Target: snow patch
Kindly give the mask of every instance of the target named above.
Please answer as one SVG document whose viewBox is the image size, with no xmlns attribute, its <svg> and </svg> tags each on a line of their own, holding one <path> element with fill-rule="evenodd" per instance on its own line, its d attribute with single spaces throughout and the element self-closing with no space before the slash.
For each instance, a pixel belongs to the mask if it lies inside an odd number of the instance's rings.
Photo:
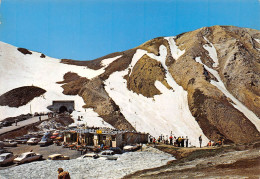
<svg viewBox="0 0 260 179">
<path fill-rule="evenodd" d="M 255 42 L 256 40 L 260 45 L 260 39 L 258 39 L 254 38 Z"/>
<path fill-rule="evenodd" d="M 202 37 L 209 43 L 202 46 L 204 47 L 203 48 L 209 52 L 209 55 L 214 62 L 213 67 L 217 67 L 219 64 L 216 50 L 213 44 L 205 37 Z M 208 45 L 209 44 L 210 44 L 210 46 Z"/>
<path fill-rule="evenodd" d="M 176 60 L 185 53 L 185 50 L 180 50 L 177 46 L 175 42 L 175 37 L 167 37 L 164 39 L 168 40 L 168 44 L 169 43 L 172 55 L 172 57 Z"/>
<path fill-rule="evenodd" d="M 108 123 L 103 120 L 97 113 L 92 110 L 94 109 L 88 108 L 81 112 L 75 111 L 71 114 L 73 117 L 74 121 L 76 121 L 76 122 L 71 125 L 76 125 L 86 124 L 88 126 L 102 127 L 115 128 Z M 77 121 L 78 117 L 80 116 L 81 121 Z"/>
<path fill-rule="evenodd" d="M 103 65 L 103 69 L 107 67 L 108 65 L 109 67 L 109 63 L 110 64 L 114 61 L 123 56 L 121 55 L 116 57 L 115 57 L 102 60 L 101 64 Z"/>
<path fill-rule="evenodd" d="M 229 98 L 233 101 L 232 105 L 246 116 L 256 127 L 259 132 L 260 130 L 260 119 L 250 110 L 238 100 L 227 90 L 218 73 L 216 70 L 210 68 L 204 64 L 202 62 L 199 56 L 195 58 L 196 62 L 197 62 L 203 65 L 205 69 L 211 73 L 218 81 L 213 80 L 212 79 L 210 83 L 215 86 L 221 91 L 225 94 L 225 96 Z"/>
<path fill-rule="evenodd" d="M 255 42 L 256 40 L 258 44 L 259 43 L 260 45 L 260 39 L 258 39 L 254 38 Z M 256 48 L 256 49 L 260 51 L 260 48 Z"/>
</svg>

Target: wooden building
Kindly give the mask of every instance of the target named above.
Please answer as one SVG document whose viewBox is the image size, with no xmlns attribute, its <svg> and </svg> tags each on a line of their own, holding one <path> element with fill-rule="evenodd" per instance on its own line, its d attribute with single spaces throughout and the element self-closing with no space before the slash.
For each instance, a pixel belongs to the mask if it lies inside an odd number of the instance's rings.
<svg viewBox="0 0 260 179">
<path fill-rule="evenodd" d="M 124 131 L 116 130 L 108 128 L 89 128 L 85 129 L 79 128 L 77 128 L 72 130 L 64 132 L 64 142 L 69 143 L 76 143 L 80 145 L 93 146 L 101 146 L 103 143 L 103 146 L 112 147 L 119 147 L 121 148 L 126 145 L 141 143 L 147 143 L 148 141 L 148 134 L 135 132 Z"/>
</svg>

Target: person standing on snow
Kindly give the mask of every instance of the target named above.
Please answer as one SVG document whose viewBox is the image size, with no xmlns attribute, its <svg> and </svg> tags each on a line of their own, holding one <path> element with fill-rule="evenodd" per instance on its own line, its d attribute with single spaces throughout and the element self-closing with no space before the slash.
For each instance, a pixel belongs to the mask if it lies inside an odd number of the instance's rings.
<svg viewBox="0 0 260 179">
<path fill-rule="evenodd" d="M 201 149 L 202 141 L 202 135 L 200 135 L 199 138 L 200 147 Z"/>
<path fill-rule="evenodd" d="M 187 135 L 186 138 L 186 147 L 188 147 L 188 140 L 189 140 Z"/>
<path fill-rule="evenodd" d="M 173 145 L 173 138 L 171 134 L 170 139 L 170 145 Z"/>
</svg>

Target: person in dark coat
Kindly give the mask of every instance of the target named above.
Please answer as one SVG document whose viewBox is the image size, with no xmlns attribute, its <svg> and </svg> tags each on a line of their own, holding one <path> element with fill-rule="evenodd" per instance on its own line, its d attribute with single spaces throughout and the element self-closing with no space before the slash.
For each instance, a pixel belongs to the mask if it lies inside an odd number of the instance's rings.
<svg viewBox="0 0 260 179">
<path fill-rule="evenodd" d="M 170 145 L 174 144 L 173 143 L 173 138 L 171 134 L 170 139 Z"/>
<path fill-rule="evenodd" d="M 188 147 L 188 140 L 189 142 L 188 136 L 186 136 L 186 147 Z"/>
<path fill-rule="evenodd" d="M 181 140 L 181 147 L 184 147 L 184 137 L 182 135 Z"/>
<path fill-rule="evenodd" d="M 58 168 L 58 172 L 59 176 L 58 174 L 58 179 L 71 179 L 70 176 L 69 172 L 65 171 L 61 168 Z"/>
<path fill-rule="evenodd" d="M 200 147 L 201 149 L 202 141 L 202 135 L 199 136 L 199 141 Z"/>
</svg>

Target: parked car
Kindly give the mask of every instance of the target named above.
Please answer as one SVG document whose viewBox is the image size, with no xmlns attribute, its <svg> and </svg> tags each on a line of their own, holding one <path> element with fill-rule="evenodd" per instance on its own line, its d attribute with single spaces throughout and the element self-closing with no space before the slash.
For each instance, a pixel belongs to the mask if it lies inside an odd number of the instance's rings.
<svg viewBox="0 0 260 179">
<path fill-rule="evenodd" d="M 126 151 L 135 151 L 141 148 L 141 145 L 137 144 L 135 145 L 127 145 L 123 147 L 123 150 Z"/>
<path fill-rule="evenodd" d="M 28 145 L 36 145 L 39 141 L 39 139 L 37 138 L 30 138 L 27 142 Z"/>
<path fill-rule="evenodd" d="M 17 142 L 11 141 L 7 141 L 9 142 L 4 142 L 4 146 L 7 147 L 17 147 Z"/>
<path fill-rule="evenodd" d="M 5 121 L 2 123 L 3 127 L 7 127 L 12 125 L 12 122 L 10 121 Z"/>
<path fill-rule="evenodd" d="M 123 150 L 121 148 L 117 147 L 111 147 L 108 149 L 114 151 L 115 154 L 122 154 L 123 152 Z"/>
<path fill-rule="evenodd" d="M 19 144 L 26 144 L 28 140 L 29 139 L 16 139 L 15 141 Z"/>
<path fill-rule="evenodd" d="M 39 143 L 38 143 L 40 146 L 41 147 L 49 145 L 53 143 L 53 142 L 50 138 L 46 137 L 43 137 Z"/>
<path fill-rule="evenodd" d="M 3 122 L 0 122 L 0 128 L 4 127 L 3 126 Z"/>
<path fill-rule="evenodd" d="M 107 160 L 117 160 L 118 157 L 116 156 L 115 155 L 114 151 L 110 150 L 105 150 L 101 152 L 98 154 L 99 157 Z"/>
<path fill-rule="evenodd" d="M 4 149 L 0 149 L 0 154 L 5 153 L 13 153 L 8 151 L 9 150 Z"/>
<path fill-rule="evenodd" d="M 5 146 L 3 141 L 0 141 L 0 149 L 4 148 L 4 146 Z"/>
<path fill-rule="evenodd" d="M 82 158 L 95 158 L 93 159 L 99 158 L 98 154 L 97 153 L 91 152 L 92 153 L 88 153 L 82 156 Z"/>
<path fill-rule="evenodd" d="M 11 153 L 2 153 L 4 154 L 0 154 L 0 164 L 1 166 L 4 165 L 8 164 L 13 163 L 13 162 L 15 158 L 15 156 Z"/>
<path fill-rule="evenodd" d="M 65 156 L 61 154 L 52 154 L 54 155 L 49 155 L 48 158 L 50 160 L 68 160 L 71 158 L 69 156 Z"/>
<path fill-rule="evenodd" d="M 14 159 L 14 162 L 18 164 L 27 163 L 25 162 L 30 162 L 42 159 L 42 155 L 32 152 L 25 152 L 27 153 L 22 153 L 21 155 Z"/>
</svg>

